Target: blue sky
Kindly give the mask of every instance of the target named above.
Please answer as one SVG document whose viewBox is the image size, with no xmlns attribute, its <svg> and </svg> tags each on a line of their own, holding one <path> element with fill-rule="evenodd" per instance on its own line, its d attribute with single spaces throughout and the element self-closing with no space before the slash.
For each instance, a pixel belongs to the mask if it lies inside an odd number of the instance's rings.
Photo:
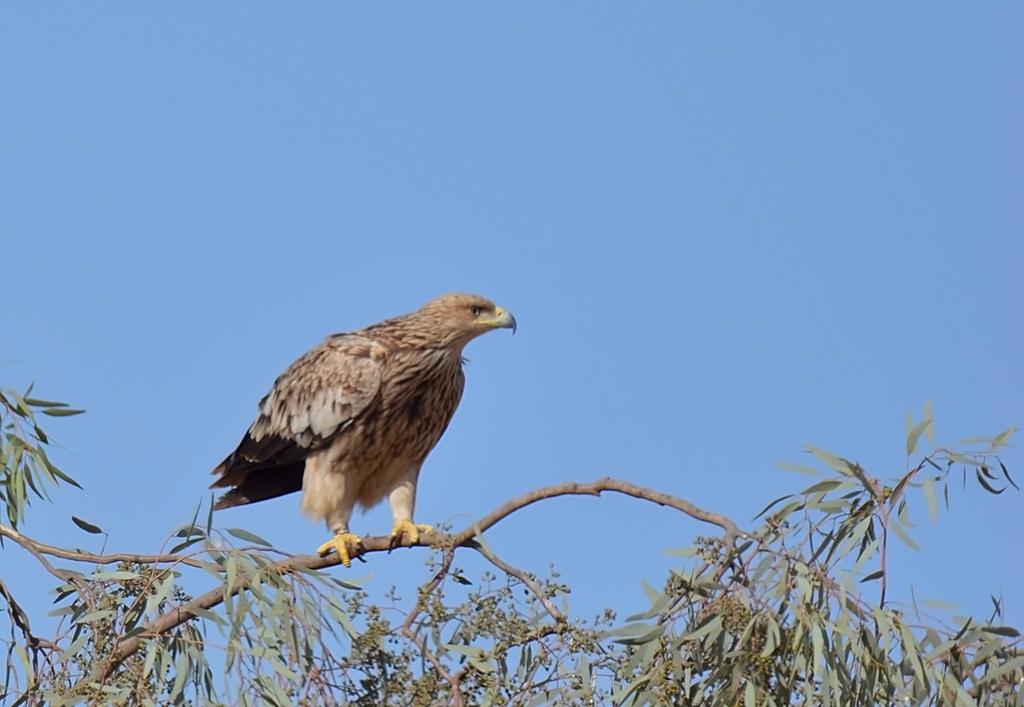
<svg viewBox="0 0 1024 707">
<path fill-rule="evenodd" d="M 451 428 L 424 467 L 417 520 L 460 524 L 535 486 L 612 475 L 673 493 L 746 523 L 768 500 L 807 483 L 772 466 L 775 460 L 799 461 L 806 441 L 857 459 L 873 474 L 898 475 L 904 466 L 904 414 L 933 400 L 939 441 L 997 432 L 1024 419 L 1021 322 L 1024 215 L 1024 43 L 1024 6 L 996 3 L 763 4 L 562 2 L 410 4 L 385 8 L 365 3 L 11 4 L 0 13 L 0 268 L 5 296 L 0 382 L 85 406 L 89 414 L 50 425 L 65 449 L 58 457 L 87 490 L 62 489 L 54 507 L 36 505 L 24 529 L 46 542 L 93 546 L 68 518 L 79 514 L 110 531 L 109 548 L 150 552 L 205 499 L 209 469 L 234 447 L 275 375 L 327 333 L 361 327 L 454 289 L 483 293 L 517 314 L 519 334 L 493 333 L 468 347 L 467 392 Z M 574 587 L 573 607 L 586 616 L 609 604 L 626 612 L 645 606 L 640 579 L 658 585 L 675 561 L 661 551 L 688 543 L 702 528 L 670 512 L 620 498 L 558 500 L 526 510 L 493 530 L 488 542 L 505 559 L 541 573 L 553 562 Z M 891 592 L 956 600 L 965 611 L 986 611 L 990 593 L 1004 592 L 1011 620 L 1024 621 L 1024 573 L 1017 548 L 1022 494 L 993 498 L 969 484 L 934 527 L 916 498 L 922 554 L 898 551 Z M 223 514 L 220 524 L 254 529 L 284 548 L 308 553 L 326 538 L 324 529 L 300 517 L 296 496 Z M 395 583 L 409 598 L 425 576 L 422 553 L 402 552 L 351 569 L 377 591 Z M 38 612 L 50 583 L 23 552 L 3 549 L 4 575 Z M 391 528 L 385 507 L 352 523 L 364 535 Z M 1024 478 L 1024 456 L 1011 449 L 1006 462 Z"/>
</svg>

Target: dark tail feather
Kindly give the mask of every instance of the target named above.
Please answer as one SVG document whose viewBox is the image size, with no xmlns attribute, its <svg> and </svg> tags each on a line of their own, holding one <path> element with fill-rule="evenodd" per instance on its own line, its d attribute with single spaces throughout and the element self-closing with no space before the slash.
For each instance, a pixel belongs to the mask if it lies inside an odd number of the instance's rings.
<svg viewBox="0 0 1024 707">
<path fill-rule="evenodd" d="M 218 499 L 214 505 L 214 511 L 235 506 L 248 504 L 273 498 L 300 490 L 302 485 L 304 462 L 251 471 L 233 478 L 234 487 Z M 215 486 L 224 485 L 222 479 L 215 482 Z"/>
</svg>

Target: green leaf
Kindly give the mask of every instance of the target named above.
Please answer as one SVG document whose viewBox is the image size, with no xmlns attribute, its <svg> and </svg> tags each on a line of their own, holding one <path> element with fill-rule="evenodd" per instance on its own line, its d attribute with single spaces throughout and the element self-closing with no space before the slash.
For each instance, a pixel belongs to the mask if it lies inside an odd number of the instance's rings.
<svg viewBox="0 0 1024 707">
<path fill-rule="evenodd" d="M 19 644 L 15 644 L 14 649 L 22 663 L 24 671 L 28 681 L 28 687 L 31 688 L 35 682 L 35 676 L 32 665 L 24 648 Z"/>
<path fill-rule="evenodd" d="M 169 697 L 170 702 L 174 702 L 176 697 L 181 693 L 188 675 L 189 657 L 186 651 L 181 650 L 176 658 L 174 667 L 175 677 Z"/>
<path fill-rule="evenodd" d="M 867 575 L 859 581 L 863 583 L 875 580 L 881 578 L 885 574 L 883 570 L 880 569 Z"/>
<path fill-rule="evenodd" d="M 224 627 L 228 625 L 226 621 L 221 616 L 210 610 L 198 607 L 194 607 L 190 610 L 195 616 L 212 622 Z"/>
<path fill-rule="evenodd" d="M 920 436 L 925 430 L 931 426 L 932 420 L 926 418 L 913 427 L 907 436 L 906 447 L 906 453 L 910 455 L 914 454 L 917 448 Z"/>
<path fill-rule="evenodd" d="M 239 539 L 261 545 L 267 547 L 271 547 L 271 543 L 259 536 L 247 530 L 239 528 L 230 528 L 226 531 L 231 535 Z"/>
<path fill-rule="evenodd" d="M 237 575 L 238 565 L 237 557 L 233 555 L 226 560 L 226 579 L 225 583 L 226 591 L 230 592 L 234 588 Z"/>
<path fill-rule="evenodd" d="M 778 461 L 773 464 L 780 469 L 802 474 L 813 475 L 819 473 L 817 469 L 811 466 Z"/>
<path fill-rule="evenodd" d="M 747 680 L 744 689 L 744 707 L 758 707 L 756 689 L 752 680 Z"/>
<path fill-rule="evenodd" d="M 55 417 L 61 417 L 77 415 L 85 412 L 85 409 L 57 408 L 49 407 L 51 408 L 43 408 L 42 412 L 47 415 Z"/>
<path fill-rule="evenodd" d="M 469 658 L 474 658 L 481 659 L 484 655 L 484 650 L 480 647 L 461 644 L 445 644 L 443 647 L 448 650 L 465 656 Z"/>
<path fill-rule="evenodd" d="M 937 519 L 938 509 L 934 478 L 928 477 L 922 482 L 922 490 L 924 494 L 928 508 L 930 518 L 933 523 Z"/>
<path fill-rule="evenodd" d="M 1006 479 L 1013 487 L 1019 491 L 1020 489 L 1014 481 L 1010 476 L 1007 468 L 1003 462 L 1000 459 L 998 462 L 1001 468 L 1003 474 Z"/>
<path fill-rule="evenodd" d="M 162 649 L 161 642 L 157 639 L 151 639 L 147 641 L 146 657 L 144 663 L 142 677 L 147 677 L 153 668 L 158 652 Z"/>
<path fill-rule="evenodd" d="M 111 609 L 104 609 L 87 613 L 79 618 L 76 623 L 80 624 L 89 623 L 111 617 L 115 612 Z"/>
<path fill-rule="evenodd" d="M 684 637 L 684 640 L 698 641 L 715 631 L 715 636 L 722 631 L 722 617 L 716 614 L 714 617 L 707 621 L 701 626 Z"/>
<path fill-rule="evenodd" d="M 201 535 L 198 536 L 194 536 L 174 546 L 170 550 L 170 554 L 176 554 L 193 545 L 200 542 L 206 538 Z"/>
<path fill-rule="evenodd" d="M 976 475 L 980 485 L 984 487 L 986 491 L 996 495 L 1003 493 L 1006 487 L 997 489 L 988 482 L 980 469 L 976 469 Z"/>
<path fill-rule="evenodd" d="M 809 495 L 822 492 L 827 492 L 835 489 L 841 486 L 843 482 L 839 480 L 824 480 L 804 489 L 801 493 L 804 495 Z"/>
<path fill-rule="evenodd" d="M 656 625 L 648 631 L 638 636 L 628 636 L 620 639 L 616 639 L 612 642 L 624 645 L 634 646 L 646 644 L 664 635 L 666 629 L 664 625 Z"/>
<path fill-rule="evenodd" d="M 810 445 L 805 445 L 805 449 L 811 453 L 831 468 L 844 474 L 849 474 L 850 463 L 843 459 L 823 449 Z"/>
<path fill-rule="evenodd" d="M 894 521 L 890 523 L 890 527 L 901 540 L 912 549 L 916 551 L 920 551 L 920 547 L 907 535 L 898 522 L 894 520 Z"/>
<path fill-rule="evenodd" d="M 753 518 L 756 519 L 763 515 L 773 507 L 780 502 L 793 497 L 793 494 L 787 494 L 776 499 L 771 502 L 761 511 Z"/>
<path fill-rule="evenodd" d="M 978 680 L 978 684 L 989 684 L 997 682 L 999 679 L 1024 667 L 1024 654 L 1011 659 L 988 671 Z"/>
<path fill-rule="evenodd" d="M 87 579 L 99 581 L 125 581 L 138 579 L 142 576 L 137 573 L 129 571 L 104 571 L 88 575 Z"/>
<path fill-rule="evenodd" d="M 86 532 L 93 534 L 104 534 L 104 532 L 101 528 L 75 516 L 70 516 L 73 523 Z"/>
<path fill-rule="evenodd" d="M 164 600 L 169 597 L 176 583 L 176 575 L 172 572 L 168 572 L 161 582 L 156 592 L 147 597 L 145 614 L 150 614 L 156 611 Z"/>
<path fill-rule="evenodd" d="M 54 407 L 55 408 L 64 408 L 68 407 L 68 403 L 51 401 L 29 397 L 25 397 L 24 402 L 28 405 L 33 407 L 42 408 Z"/>
<path fill-rule="evenodd" d="M 77 653 L 85 644 L 89 637 L 88 632 L 83 631 L 60 655 L 61 661 L 65 661 L 77 654 Z"/>
<path fill-rule="evenodd" d="M 1020 631 L 1013 627 L 1009 626 L 983 626 L 981 630 L 991 634 L 993 634 L 1011 638 L 1016 638 L 1020 636 Z"/>
<path fill-rule="evenodd" d="M 683 546 L 685 547 L 670 548 L 662 551 L 662 554 L 669 556 L 680 557 L 690 557 L 694 556 L 699 552 L 699 548 L 692 546 Z"/>
<path fill-rule="evenodd" d="M 358 638 L 359 634 L 350 618 L 344 609 L 343 609 L 328 598 L 327 605 L 328 612 L 338 622 L 349 636 L 352 639 Z"/>
<path fill-rule="evenodd" d="M 1011 436 L 1017 431 L 1017 427 L 1011 427 L 998 434 L 991 442 L 991 451 L 992 451 L 1006 444 Z"/>
<path fill-rule="evenodd" d="M 45 462 L 45 466 L 52 474 L 66 482 L 80 489 L 83 488 L 77 481 L 65 473 L 47 459 Z"/>
</svg>

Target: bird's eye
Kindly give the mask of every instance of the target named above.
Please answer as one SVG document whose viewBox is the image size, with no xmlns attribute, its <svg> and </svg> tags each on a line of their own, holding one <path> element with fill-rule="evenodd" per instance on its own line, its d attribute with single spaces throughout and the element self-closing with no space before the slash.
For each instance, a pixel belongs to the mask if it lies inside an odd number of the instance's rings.
<svg viewBox="0 0 1024 707">
<path fill-rule="evenodd" d="M 472 306 L 471 311 L 474 317 L 479 317 L 482 312 L 482 311 L 481 307 L 477 306 Z"/>
</svg>

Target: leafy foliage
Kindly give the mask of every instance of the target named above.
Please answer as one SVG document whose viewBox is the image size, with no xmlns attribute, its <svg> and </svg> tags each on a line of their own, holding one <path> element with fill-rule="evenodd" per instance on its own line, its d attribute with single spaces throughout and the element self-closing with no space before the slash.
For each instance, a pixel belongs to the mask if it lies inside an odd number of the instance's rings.
<svg viewBox="0 0 1024 707">
<path fill-rule="evenodd" d="M 37 413 L 57 417 L 79 415 L 83 410 L 69 408 L 65 403 L 48 401 L 31 397 L 32 386 L 23 395 L 11 389 L 0 389 L 0 499 L 0 510 L 6 517 L 6 522 L 15 528 L 23 521 L 32 496 L 48 501 L 47 486 L 57 484 L 61 481 L 80 486 L 50 461 L 46 451 L 51 442 L 37 421 Z"/>
<path fill-rule="evenodd" d="M 722 534 L 698 537 L 692 546 L 667 551 L 681 563 L 659 588 L 646 586 L 650 609 L 620 621 L 612 609 L 586 620 L 568 613 L 568 588 L 553 569 L 543 578 L 501 561 L 480 532 L 436 534 L 422 583 L 408 599 L 396 588 L 382 603 L 353 583 L 319 570 L 325 562 L 287 555 L 250 530 L 216 528 L 210 511 L 171 533 L 169 553 L 157 555 L 99 555 L 47 547 L 20 533 L 30 490 L 43 498 L 45 485 L 71 480 L 49 462 L 44 451 L 49 442 L 33 414 L 68 408 L 3 391 L 3 491 L 9 525 L 0 525 L 1 534 L 33 554 L 56 581 L 52 637 L 40 638 L 0 577 L 0 595 L 11 625 L 0 702 L 25 703 L 183 704 L 530 705 L 862 705 L 867 704 L 1004 705 L 1021 704 L 1024 658 L 1017 629 L 1004 625 L 998 597 L 988 617 L 952 617 L 934 602 L 897 602 L 888 597 L 893 539 L 916 549 L 910 518 L 914 506 L 936 519 L 957 489 L 951 480 L 972 478 L 994 496 L 1017 486 L 1000 456 L 1014 430 L 916 456 L 922 439 L 932 439 L 932 416 L 907 424 L 907 471 L 887 481 L 831 451 L 807 447 L 814 464 L 781 465 L 817 477 L 801 491 L 772 500 L 757 517 L 756 529 L 732 532 L 736 525 L 703 518 L 725 529 Z M 477 552 L 495 568 L 473 577 L 455 562 L 463 552 Z M 636 496 L 660 504 L 667 496 L 643 489 Z M 89 521 L 73 519 L 85 533 L 103 532 Z M 78 569 L 54 566 L 53 557 Z M 213 586 L 197 596 L 191 587 Z"/>
</svg>

